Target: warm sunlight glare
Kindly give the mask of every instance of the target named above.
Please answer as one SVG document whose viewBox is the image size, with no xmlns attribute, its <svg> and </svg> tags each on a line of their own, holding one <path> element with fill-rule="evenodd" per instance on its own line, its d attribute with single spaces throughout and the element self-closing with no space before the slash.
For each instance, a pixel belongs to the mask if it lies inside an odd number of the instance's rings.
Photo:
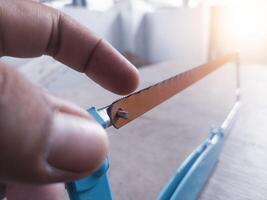
<svg viewBox="0 0 267 200">
<path fill-rule="evenodd" d="M 215 31 L 215 41 L 219 46 L 219 48 L 227 51 L 232 50 L 238 50 L 242 53 L 244 57 L 251 57 L 255 58 L 264 53 L 267 52 L 267 43 L 266 45 L 267 37 L 267 0 L 258 0 L 234 0 L 230 3 L 225 5 L 219 6 L 214 10 L 213 22 L 213 26 Z"/>
<path fill-rule="evenodd" d="M 236 36 L 240 37 L 239 40 L 252 40 L 266 36 L 267 30 L 267 25 L 266 21 L 267 17 L 267 7 L 265 2 L 264 4 L 260 5 L 254 4 L 246 5 L 242 5 L 235 7 L 233 14 L 233 19 L 234 21 L 233 26 Z"/>
</svg>

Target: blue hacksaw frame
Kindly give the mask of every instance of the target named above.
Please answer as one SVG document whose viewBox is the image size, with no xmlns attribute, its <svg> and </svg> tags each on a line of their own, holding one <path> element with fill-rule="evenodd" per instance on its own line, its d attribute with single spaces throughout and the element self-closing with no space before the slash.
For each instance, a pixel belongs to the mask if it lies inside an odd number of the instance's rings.
<svg viewBox="0 0 267 200">
<path fill-rule="evenodd" d="M 196 149 L 191 153 L 179 168 L 174 176 L 169 181 L 158 196 L 157 200 L 195 200 L 199 195 L 212 173 L 217 162 L 227 134 L 230 130 L 233 123 L 237 115 L 240 105 L 240 80 L 239 76 L 240 66 L 237 56 L 236 65 L 236 80 L 237 86 L 235 103 L 225 120 L 220 127 L 211 129 L 208 138 Z M 88 177 L 66 184 L 67 189 L 71 200 L 113 200 L 112 190 L 109 182 L 108 173 L 109 163 L 106 158 L 101 168 L 92 175 Z M 103 128 L 107 128 L 106 122 L 99 113 L 99 111 L 93 107 L 87 110 Z"/>
</svg>

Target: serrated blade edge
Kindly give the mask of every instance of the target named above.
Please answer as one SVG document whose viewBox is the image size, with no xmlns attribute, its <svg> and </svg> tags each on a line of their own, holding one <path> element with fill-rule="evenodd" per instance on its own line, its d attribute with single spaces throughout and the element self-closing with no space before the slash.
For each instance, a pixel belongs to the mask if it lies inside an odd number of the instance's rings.
<svg viewBox="0 0 267 200">
<path fill-rule="evenodd" d="M 237 53 L 231 53 L 233 54 L 228 54 L 218 59 L 212 61 L 208 63 L 191 69 L 185 72 L 181 73 L 163 81 L 151 86 L 131 94 L 127 96 L 112 103 L 108 110 L 112 125 L 116 128 L 120 128 L 155 107 L 173 96 L 177 94 L 198 81 L 219 68 L 228 62 L 236 60 L 238 55 Z M 117 113 L 119 109 L 123 110 L 128 112 L 128 118 L 124 119 L 117 116 Z"/>
</svg>

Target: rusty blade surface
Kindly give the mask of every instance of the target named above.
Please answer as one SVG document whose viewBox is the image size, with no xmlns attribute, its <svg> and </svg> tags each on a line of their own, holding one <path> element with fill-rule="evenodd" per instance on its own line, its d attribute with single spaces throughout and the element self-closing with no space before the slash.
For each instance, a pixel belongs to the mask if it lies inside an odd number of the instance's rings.
<svg viewBox="0 0 267 200">
<path fill-rule="evenodd" d="M 168 99 L 178 93 L 190 86 L 225 64 L 231 61 L 234 61 L 237 57 L 237 53 L 228 54 L 220 58 L 182 73 L 163 81 L 134 93 L 127 96 L 112 103 L 108 110 L 108 113 L 111 119 L 111 123 L 115 128 L 119 128 L 123 126 L 155 107 Z M 120 109 L 129 113 L 127 119 L 119 117 L 117 114 Z"/>
</svg>

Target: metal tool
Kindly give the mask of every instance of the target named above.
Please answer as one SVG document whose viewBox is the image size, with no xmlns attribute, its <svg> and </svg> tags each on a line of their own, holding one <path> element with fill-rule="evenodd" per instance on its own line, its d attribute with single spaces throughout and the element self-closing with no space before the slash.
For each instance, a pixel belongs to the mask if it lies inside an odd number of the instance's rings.
<svg viewBox="0 0 267 200">
<path fill-rule="evenodd" d="M 99 109 L 92 107 L 88 111 L 104 129 L 112 125 L 117 128 L 122 127 L 143 114 L 190 86 L 230 61 L 238 61 L 238 54 L 234 53 L 226 55 L 207 64 L 199 66 L 149 87 L 141 90 L 114 102 L 109 106 Z M 240 105 L 239 101 L 240 99 L 238 94 L 237 100 L 232 110 L 221 127 L 214 128 L 210 131 L 210 135 L 187 159 L 178 170 L 175 176 L 169 182 L 158 197 L 159 200 L 180 199 L 181 196 L 184 199 L 195 199 L 205 184 L 216 162 L 223 143 L 224 133 L 228 130 L 233 119 L 235 117 Z M 68 183 L 67 187 L 71 200 L 87 200 L 91 199 L 102 200 L 109 200 L 113 199 L 110 185 L 108 180 L 107 173 L 109 164 L 107 158 L 101 168 L 91 176 L 74 182 Z M 239 90 L 239 66 L 237 62 L 237 86 Z"/>
</svg>

